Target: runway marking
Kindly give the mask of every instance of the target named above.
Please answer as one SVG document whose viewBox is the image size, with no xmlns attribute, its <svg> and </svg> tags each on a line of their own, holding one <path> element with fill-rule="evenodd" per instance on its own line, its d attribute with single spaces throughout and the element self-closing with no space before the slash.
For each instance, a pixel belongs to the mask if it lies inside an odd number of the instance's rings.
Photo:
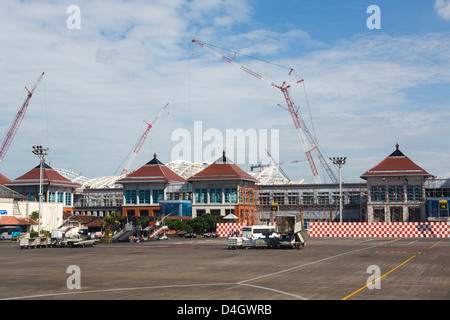
<svg viewBox="0 0 450 320">
<path fill-rule="evenodd" d="M 423 253 L 419 251 L 414 255 L 394 268 L 390 270 L 390 271 L 376 279 L 372 281 L 372 284 L 383 278 L 389 274 L 396 270 L 410 261 L 416 257 L 418 257 L 416 256 Z M 366 284 L 366 285 L 359 289 L 342 299 L 342 300 L 346 300 L 354 295 L 359 292 L 368 287 L 369 284 Z M 430 247 L 426 250 L 430 250 L 431 249 L 443 241 L 443 239 L 441 240 Z"/>
<path fill-rule="evenodd" d="M 394 239 L 381 244 L 376 244 L 366 247 L 345 252 L 300 265 L 252 278 L 235 282 L 198 283 L 196 284 L 180 284 L 157 286 L 126 288 L 106 289 L 98 290 L 78 291 L 55 293 L 43 294 L 27 296 L 5 298 L 0 300 L 9 300 L 26 299 L 50 297 L 54 296 L 75 295 L 93 293 L 115 292 L 136 290 L 157 289 L 177 288 L 188 287 L 215 286 L 245 286 L 274 292 L 304 300 L 308 299 L 306 298 L 295 294 L 282 291 L 249 283 L 254 281 L 263 282 L 272 282 L 269 280 L 262 280 L 262 279 L 288 272 L 329 260 L 347 255 L 364 250 L 370 249 L 387 243 L 391 243 L 400 239 Z M 383 276 L 383 277 L 392 272 L 401 266 L 401 264 Z M 70 256 L 51 258 L 49 259 L 57 259 L 69 257 L 74 257 L 75 256 Z M 407 260 L 402 265 L 406 263 L 416 256 L 414 256 Z M 439 242 L 429 248 L 430 249 L 437 245 Z M 208 280 L 206 279 L 196 279 L 199 280 Z M 46 259 L 37 259 L 40 260 L 48 260 Z M 362 287 L 359 291 L 363 289 Z"/>
<path fill-rule="evenodd" d="M 350 254 L 356 252 L 369 249 L 375 247 L 379 246 L 381 244 L 376 244 L 371 246 L 370 246 L 353 250 L 335 255 L 324 258 L 314 261 L 296 266 L 286 269 L 275 272 L 249 279 L 239 282 L 237 283 L 242 284 L 248 282 L 255 281 L 272 276 L 288 272 L 295 270 L 312 265 L 325 261 L 332 259 Z M 399 239 L 395 239 L 387 242 L 394 242 L 398 240 Z"/>
<path fill-rule="evenodd" d="M 42 258 L 26 260 L 18 261 L 4 262 L 0 263 L 0 265 L 17 264 L 30 262 L 41 261 L 51 260 L 68 258 L 84 256 L 97 255 L 97 253 L 90 253 L 88 254 L 79 254 L 66 256 L 62 256 L 49 258 Z"/>
</svg>

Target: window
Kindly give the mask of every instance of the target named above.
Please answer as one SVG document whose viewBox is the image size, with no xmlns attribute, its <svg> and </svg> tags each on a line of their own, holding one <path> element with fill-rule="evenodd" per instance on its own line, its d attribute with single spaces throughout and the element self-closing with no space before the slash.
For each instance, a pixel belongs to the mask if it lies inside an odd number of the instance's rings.
<svg viewBox="0 0 450 320">
<path fill-rule="evenodd" d="M 374 222 L 385 222 L 385 215 L 384 208 L 374 208 L 373 212 Z"/>
<path fill-rule="evenodd" d="M 162 190 L 156 189 L 158 190 L 153 190 L 152 193 L 153 200 L 153 204 L 158 204 L 160 200 L 164 200 L 164 190 Z"/>
<path fill-rule="evenodd" d="M 302 200 L 304 205 L 313 204 L 314 204 L 314 193 L 312 192 L 304 192 L 303 194 L 303 198 Z"/>
<path fill-rule="evenodd" d="M 225 203 L 237 203 L 237 188 L 226 188 L 225 187 L 224 192 Z"/>
<path fill-rule="evenodd" d="M 66 193 L 65 196 L 65 205 L 68 206 L 72 206 L 72 194 L 70 193 Z"/>
<path fill-rule="evenodd" d="M 404 190 L 403 185 L 389 185 L 388 188 L 388 200 L 389 202 L 393 202 L 404 201 Z"/>
<path fill-rule="evenodd" d="M 328 204 L 330 203 L 329 194 L 328 192 L 319 192 L 318 197 L 318 204 Z"/>
<path fill-rule="evenodd" d="M 139 203 L 142 204 L 150 204 L 150 190 L 139 190 Z"/>
<path fill-rule="evenodd" d="M 34 193 L 28 192 L 26 192 L 25 195 L 27 199 L 27 201 L 35 201 L 35 198 Z"/>
<path fill-rule="evenodd" d="M 371 201 L 386 201 L 386 187 L 384 186 L 371 186 L 370 191 Z"/>
<path fill-rule="evenodd" d="M 291 205 L 295 205 L 299 204 L 299 194 L 297 193 L 289 192 L 288 195 L 288 204 Z"/>
<path fill-rule="evenodd" d="M 278 203 L 280 205 L 284 205 L 285 203 L 285 194 L 283 193 L 274 193 L 273 197 L 274 203 Z"/>
<path fill-rule="evenodd" d="M 271 201 L 270 203 L 270 194 L 268 193 L 262 193 L 262 195 L 261 193 L 259 197 L 260 201 L 260 204 L 263 205 L 270 205 Z"/>
<path fill-rule="evenodd" d="M 349 204 L 361 204 L 361 194 L 358 192 L 349 192 L 349 196 L 348 194 L 349 200 Z"/>
<path fill-rule="evenodd" d="M 136 190 L 126 190 L 125 193 L 125 204 L 136 204 L 137 202 L 137 194 Z"/>
<path fill-rule="evenodd" d="M 49 198 L 48 202 L 56 202 L 56 192 L 49 192 L 48 194 L 49 196 Z"/>
<path fill-rule="evenodd" d="M 195 203 L 207 203 L 207 189 L 195 189 Z"/>
<path fill-rule="evenodd" d="M 407 186 L 407 200 L 410 201 L 421 201 L 422 197 L 422 189 L 420 185 L 416 185 L 410 186 L 411 185 Z"/>
<path fill-rule="evenodd" d="M 210 203 L 222 203 L 222 189 L 218 188 L 211 188 L 210 191 Z"/>
<path fill-rule="evenodd" d="M 64 201 L 64 193 L 62 192 L 58 192 L 57 195 L 57 202 L 59 203 L 63 203 Z"/>
</svg>

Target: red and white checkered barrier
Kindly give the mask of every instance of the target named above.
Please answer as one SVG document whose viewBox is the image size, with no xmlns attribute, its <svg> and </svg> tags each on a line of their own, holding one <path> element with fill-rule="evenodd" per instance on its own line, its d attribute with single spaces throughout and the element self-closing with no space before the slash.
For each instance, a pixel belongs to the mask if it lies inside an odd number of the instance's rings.
<svg viewBox="0 0 450 320">
<path fill-rule="evenodd" d="M 371 223 L 367 222 L 343 223 L 320 222 L 310 224 L 310 236 L 313 237 L 391 237 L 406 238 L 410 237 L 429 238 L 446 238 L 450 237 L 450 223 L 446 222 L 375 222 Z"/>
<path fill-rule="evenodd" d="M 233 235 L 236 235 L 236 231 L 238 236 L 242 236 L 242 227 L 245 225 L 242 223 L 218 223 L 216 226 L 216 232 L 219 236 L 220 237 L 229 237 L 231 232 L 233 232 Z"/>
</svg>

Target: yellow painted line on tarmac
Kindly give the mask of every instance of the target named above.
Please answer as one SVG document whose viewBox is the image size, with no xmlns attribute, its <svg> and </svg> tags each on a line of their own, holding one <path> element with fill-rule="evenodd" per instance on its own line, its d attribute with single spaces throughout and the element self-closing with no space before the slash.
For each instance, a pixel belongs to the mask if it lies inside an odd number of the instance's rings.
<svg viewBox="0 0 450 320">
<path fill-rule="evenodd" d="M 419 254 L 422 254 L 422 252 L 417 252 L 417 253 L 391 270 L 385 274 L 378 278 L 372 281 L 371 284 L 372 284 L 383 278 L 394 271 L 407 263 L 413 259 Z M 342 300 L 346 300 L 354 295 L 359 292 L 368 287 L 369 284 L 366 284 L 366 285 L 359 289 L 342 299 Z M 442 240 L 436 243 L 427 249 L 428 250 L 432 249 L 434 247 L 443 241 L 443 238 Z"/>
</svg>

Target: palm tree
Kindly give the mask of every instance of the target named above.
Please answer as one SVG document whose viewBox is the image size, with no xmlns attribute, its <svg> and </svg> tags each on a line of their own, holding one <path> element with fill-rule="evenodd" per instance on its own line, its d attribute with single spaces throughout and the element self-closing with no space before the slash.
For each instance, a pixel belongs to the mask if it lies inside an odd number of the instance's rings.
<svg viewBox="0 0 450 320">
<path fill-rule="evenodd" d="M 124 218 L 119 212 L 115 211 L 103 219 L 104 222 L 103 227 L 104 230 L 111 230 L 116 226 L 120 224 L 124 219 Z"/>
</svg>

